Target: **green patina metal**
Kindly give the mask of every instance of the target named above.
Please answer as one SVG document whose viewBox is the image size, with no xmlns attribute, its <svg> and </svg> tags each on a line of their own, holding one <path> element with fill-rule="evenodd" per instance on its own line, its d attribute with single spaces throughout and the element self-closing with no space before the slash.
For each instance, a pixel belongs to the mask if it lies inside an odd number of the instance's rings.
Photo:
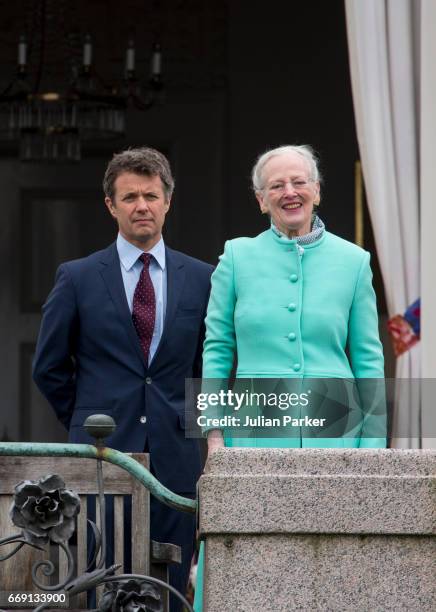
<svg viewBox="0 0 436 612">
<path fill-rule="evenodd" d="M 165 487 L 147 470 L 131 457 L 124 453 L 107 447 L 99 448 L 93 445 L 79 444 L 7 442 L 0 442 L 0 456 L 31 456 L 40 457 L 55 456 L 100 459 L 114 464 L 127 471 L 147 488 L 152 495 L 167 505 L 185 512 L 195 513 L 197 506 L 196 501 L 176 494 Z"/>
</svg>

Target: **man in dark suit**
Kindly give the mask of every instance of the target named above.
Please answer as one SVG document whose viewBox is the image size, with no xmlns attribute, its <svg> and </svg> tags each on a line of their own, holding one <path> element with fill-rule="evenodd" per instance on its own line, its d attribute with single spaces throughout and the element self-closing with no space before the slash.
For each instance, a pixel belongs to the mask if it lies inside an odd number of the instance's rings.
<svg viewBox="0 0 436 612">
<path fill-rule="evenodd" d="M 118 427 L 106 444 L 121 451 L 150 452 L 151 470 L 163 485 L 180 494 L 193 497 L 201 468 L 198 442 L 184 436 L 184 412 L 185 378 L 200 377 L 204 322 L 209 293 L 211 266 L 164 246 L 162 228 L 170 205 L 174 182 L 167 159 L 153 148 L 126 150 L 114 156 L 107 168 L 103 183 L 106 206 L 118 225 L 119 233 L 115 243 L 85 258 L 62 264 L 58 269 L 55 285 L 43 308 L 43 317 L 34 360 L 34 380 L 68 430 L 70 442 L 91 443 L 82 426 L 87 416 L 97 413 L 113 415 Z M 194 521 L 192 517 L 171 509 L 151 499 L 151 537 L 156 540 L 175 543 L 182 547 L 183 567 L 171 566 L 170 573 L 171 584 L 184 593 L 194 542 Z"/>
</svg>

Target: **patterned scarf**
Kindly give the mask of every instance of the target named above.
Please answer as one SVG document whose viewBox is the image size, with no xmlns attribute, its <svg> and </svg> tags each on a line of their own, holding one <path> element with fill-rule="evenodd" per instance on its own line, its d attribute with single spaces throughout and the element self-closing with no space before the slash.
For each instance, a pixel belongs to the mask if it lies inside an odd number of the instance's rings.
<svg viewBox="0 0 436 612">
<path fill-rule="evenodd" d="M 292 239 L 288 237 L 277 229 L 271 220 L 271 228 L 274 233 L 284 240 L 290 242 L 295 242 L 301 246 L 307 245 L 315 242 L 320 239 L 325 231 L 325 226 L 321 219 L 316 215 L 312 224 L 312 229 L 309 233 Z"/>
</svg>

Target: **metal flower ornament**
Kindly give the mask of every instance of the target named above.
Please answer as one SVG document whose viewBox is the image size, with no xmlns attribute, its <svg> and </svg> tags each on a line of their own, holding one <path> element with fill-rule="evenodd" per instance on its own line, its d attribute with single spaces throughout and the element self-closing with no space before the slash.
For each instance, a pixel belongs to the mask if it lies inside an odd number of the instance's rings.
<svg viewBox="0 0 436 612">
<path fill-rule="evenodd" d="M 137 579 L 131 579 L 125 582 L 114 581 L 106 583 L 104 591 L 99 603 L 98 612 L 111 612 L 115 611 L 120 612 L 163 612 L 164 608 L 162 598 L 158 588 L 154 585 Z"/>
<path fill-rule="evenodd" d="M 22 481 L 14 487 L 14 498 L 10 511 L 10 517 L 14 525 L 22 530 L 21 532 L 0 540 L 0 546 L 8 544 L 17 544 L 17 547 L 4 557 L 0 557 L 1 562 L 11 557 L 26 544 L 44 551 L 48 543 L 55 543 L 63 550 L 67 558 L 68 567 L 66 579 L 60 584 L 48 586 L 38 580 L 37 573 L 40 569 L 46 577 L 55 573 L 55 567 L 51 560 L 39 560 L 32 566 L 32 580 L 37 587 L 46 591 L 54 591 L 62 589 L 72 578 L 74 574 L 74 560 L 68 542 L 75 530 L 75 519 L 80 511 L 80 497 L 74 492 L 66 489 L 63 479 L 57 475 L 47 475 L 36 481 L 28 480 Z"/>
<path fill-rule="evenodd" d="M 57 475 L 48 475 L 36 481 L 23 481 L 14 488 L 14 500 L 10 510 L 10 516 L 14 525 L 22 529 L 22 534 L 27 543 L 39 547 L 47 545 L 50 541 L 60 544 L 69 540 L 75 530 L 75 517 L 80 513 L 80 500 L 78 495 L 72 491 L 66 489 L 65 484 L 61 477 Z"/>
</svg>

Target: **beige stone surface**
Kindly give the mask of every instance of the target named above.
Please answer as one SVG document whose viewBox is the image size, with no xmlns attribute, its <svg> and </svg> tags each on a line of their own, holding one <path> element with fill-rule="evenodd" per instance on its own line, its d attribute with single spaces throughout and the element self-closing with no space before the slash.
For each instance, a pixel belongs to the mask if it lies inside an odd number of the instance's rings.
<svg viewBox="0 0 436 612">
<path fill-rule="evenodd" d="M 344 449 L 225 449 L 213 455 L 200 482 L 200 534 L 205 540 L 205 612 L 320 610 L 333 611 L 436 610 L 436 451 Z"/>
<path fill-rule="evenodd" d="M 238 537 L 211 536 L 206 542 L 206 582 L 205 595 L 208 603 L 204 612 L 289 612 L 293 610 L 315 611 L 380 612 L 390 611 L 431 612 L 435 610 L 436 594 L 436 543 L 434 538 L 414 536 L 364 536 L 354 537 L 335 535 L 304 535 L 292 536 L 276 535 L 256 536 L 245 535 Z"/>
</svg>

